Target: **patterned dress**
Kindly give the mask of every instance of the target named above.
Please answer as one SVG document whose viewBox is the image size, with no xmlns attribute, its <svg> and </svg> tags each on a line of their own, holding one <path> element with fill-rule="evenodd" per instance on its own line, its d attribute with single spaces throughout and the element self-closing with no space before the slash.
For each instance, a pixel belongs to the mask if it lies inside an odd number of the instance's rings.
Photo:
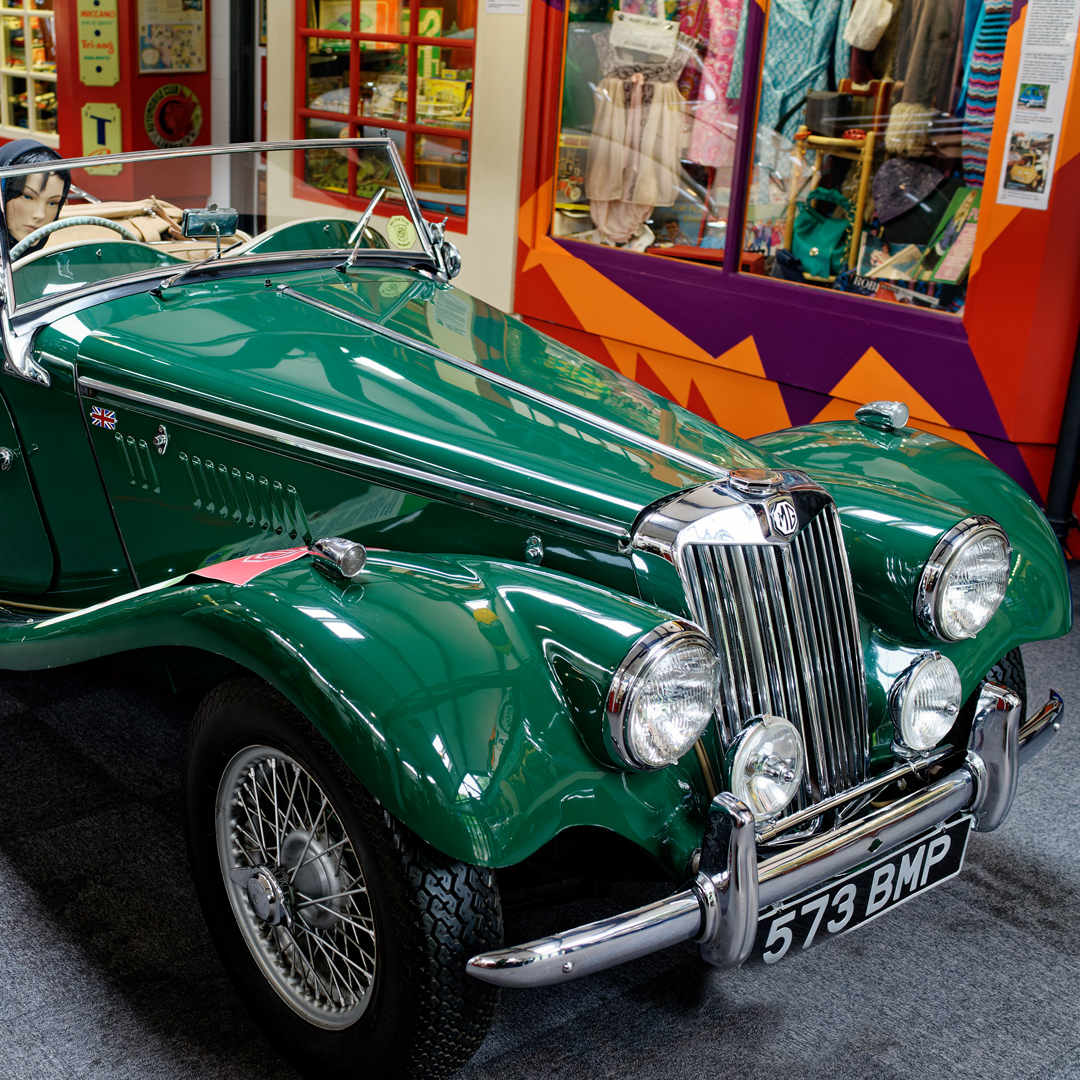
<svg viewBox="0 0 1080 1080">
<path fill-rule="evenodd" d="M 593 34 L 603 78 L 596 90 L 596 108 L 585 175 L 585 186 L 593 221 L 606 241 L 619 244 L 629 241 L 651 214 L 654 207 L 671 205 L 677 197 L 680 171 L 680 147 L 685 117 L 685 103 L 675 83 L 693 52 L 694 41 L 681 35 L 671 60 L 644 64 L 628 60 L 610 44 L 610 32 L 606 30 Z"/>
<path fill-rule="evenodd" d="M 850 64 L 850 49 L 839 30 L 850 15 L 852 0 L 772 0 L 769 9 L 769 21 L 758 120 L 759 124 L 791 138 L 803 121 L 802 102 L 809 90 L 834 88 L 839 79 L 848 76 Z M 744 2 L 734 63 L 728 87 L 728 98 L 740 96 L 747 17 L 747 8 Z"/>
<path fill-rule="evenodd" d="M 690 106 L 693 113 L 693 127 L 688 157 L 691 161 L 720 168 L 732 164 L 740 103 L 738 99 L 739 88 L 735 88 L 734 98 L 728 96 L 730 79 L 734 61 L 742 0 L 708 0 L 708 45 L 696 102 Z"/>
</svg>

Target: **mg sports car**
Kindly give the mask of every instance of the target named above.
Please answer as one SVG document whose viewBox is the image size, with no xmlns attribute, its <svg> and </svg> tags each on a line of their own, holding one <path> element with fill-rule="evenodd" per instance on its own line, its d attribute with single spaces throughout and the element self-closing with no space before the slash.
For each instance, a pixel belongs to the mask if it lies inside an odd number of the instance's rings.
<svg viewBox="0 0 1080 1080">
<path fill-rule="evenodd" d="M 460 259 L 442 224 L 425 218 L 390 138 L 203 148 L 114 156 L 145 200 L 99 204 L 101 158 L 3 167 L 0 471 L 6 537 L 0 558 L 0 669 L 41 669 L 150 650 L 204 695 L 190 729 L 185 796 L 191 871 L 213 940 L 244 1001 L 285 1055 L 318 1075 L 449 1076 L 485 1039 L 501 988 L 555 984 L 686 941 L 717 967 L 792 959 L 960 873 L 970 832 L 994 830 L 1010 811 L 1020 766 L 1059 730 L 1064 704 L 1053 691 L 1029 701 L 1019 646 L 1068 632 L 1071 614 L 1063 555 L 1040 510 L 1011 479 L 978 454 L 910 426 L 902 402 L 869 402 L 854 418 L 739 439 L 453 286 Z M 669 884 L 660 900 L 531 942 L 504 941 L 499 885 L 581 867 Z M 48 205 L 33 221 L 11 192 L 27 190 Z M 257 183 L 234 184 L 241 159 Z"/>
</svg>

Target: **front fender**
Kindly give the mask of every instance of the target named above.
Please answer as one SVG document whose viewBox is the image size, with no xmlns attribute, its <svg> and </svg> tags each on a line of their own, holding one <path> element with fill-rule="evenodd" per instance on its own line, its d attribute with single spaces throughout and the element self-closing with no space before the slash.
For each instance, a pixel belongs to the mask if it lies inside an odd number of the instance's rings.
<svg viewBox="0 0 1080 1080">
<path fill-rule="evenodd" d="M 982 456 L 944 438 L 907 428 L 889 434 L 852 422 L 814 424 L 758 437 L 754 442 L 806 473 L 830 492 L 839 509 L 860 611 L 873 627 L 878 640 L 870 669 L 896 666 L 884 657 L 896 643 L 915 653 L 932 647 L 949 656 L 959 669 L 966 695 L 987 670 L 1009 650 L 1027 642 L 1061 636 L 1071 628 L 1072 609 L 1068 578 L 1061 549 L 1041 510 L 1013 480 Z M 925 563 L 941 536 L 960 520 L 975 514 L 990 515 L 1006 529 L 1014 550 L 1009 584 L 1001 608 L 976 638 L 954 643 L 941 642 L 918 626 L 914 616 L 915 591 Z"/>
<path fill-rule="evenodd" d="M 609 828 L 645 848 L 677 879 L 701 837 L 709 800 L 693 753 L 670 768 L 647 774 L 623 771 L 605 759 L 599 737 L 604 695 L 614 670 L 638 638 L 671 616 L 624 595 L 540 568 L 484 560 L 373 554 L 360 578 L 339 585 L 315 571 L 308 558 L 264 573 L 245 586 L 181 578 L 75 613 L 0 629 L 0 667 L 29 669 L 58 666 L 147 646 L 185 645 L 227 657 L 273 684 L 315 724 L 362 782 L 410 829 L 450 856 L 484 865 L 508 865 L 525 858 L 567 826 L 586 824 Z"/>
</svg>

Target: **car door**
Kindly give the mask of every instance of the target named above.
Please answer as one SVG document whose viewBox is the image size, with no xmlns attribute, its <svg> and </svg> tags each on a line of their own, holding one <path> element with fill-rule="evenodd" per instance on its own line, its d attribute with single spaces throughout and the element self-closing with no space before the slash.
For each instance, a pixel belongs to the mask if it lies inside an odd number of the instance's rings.
<svg viewBox="0 0 1080 1080">
<path fill-rule="evenodd" d="M 52 549 L 28 472 L 25 448 L 20 441 L 7 401 L 0 395 L 0 504 L 4 526 L 4 538 L 0 550 L 0 592 L 39 594 L 47 590 L 53 578 L 54 560 Z"/>
</svg>

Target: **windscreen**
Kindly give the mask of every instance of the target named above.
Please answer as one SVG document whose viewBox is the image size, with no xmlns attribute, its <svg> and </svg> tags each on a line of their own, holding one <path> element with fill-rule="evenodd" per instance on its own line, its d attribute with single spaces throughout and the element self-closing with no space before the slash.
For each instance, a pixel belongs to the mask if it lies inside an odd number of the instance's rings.
<svg viewBox="0 0 1080 1080">
<path fill-rule="evenodd" d="M 346 144 L 305 148 L 149 158 L 68 169 L 62 159 L 23 165 L 20 172 L 1 170 L 7 258 L 17 306 L 70 291 L 160 270 L 170 277 L 203 262 L 220 262 L 219 273 L 232 264 L 238 273 L 251 273 L 250 258 L 260 256 L 319 258 L 342 252 L 357 262 L 395 255 L 423 259 L 432 256 L 429 235 L 390 140 L 353 141 Z"/>
</svg>

